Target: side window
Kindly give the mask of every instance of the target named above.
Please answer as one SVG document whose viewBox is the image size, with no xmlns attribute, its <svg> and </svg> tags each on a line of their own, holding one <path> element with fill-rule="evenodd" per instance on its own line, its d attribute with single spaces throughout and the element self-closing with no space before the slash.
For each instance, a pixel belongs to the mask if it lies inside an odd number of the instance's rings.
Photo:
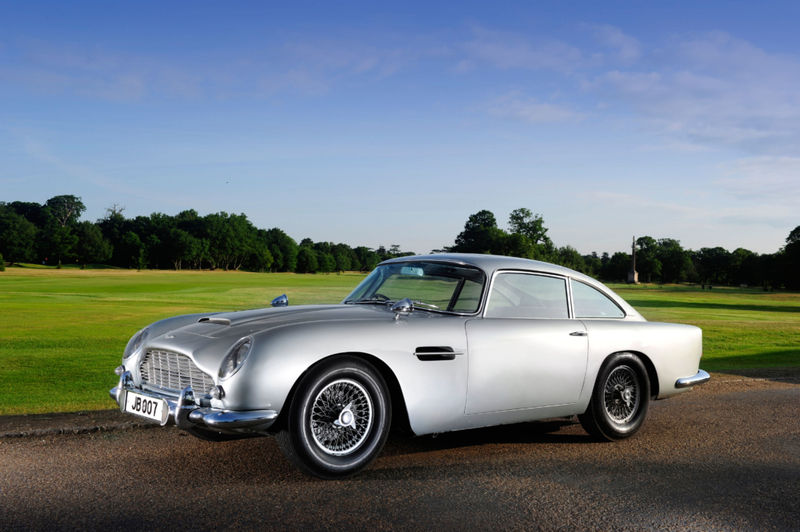
<svg viewBox="0 0 800 532">
<path fill-rule="evenodd" d="M 581 282 L 572 280 L 572 288 L 574 308 L 576 318 L 622 318 L 626 315 L 615 303 L 604 294 L 592 287 Z"/>
<path fill-rule="evenodd" d="M 568 319 L 568 306 L 566 286 L 566 280 L 562 278 L 531 274 L 515 273 L 502 273 L 496 276 L 489 298 L 486 314 L 487 318 L 545 318 Z"/>
</svg>

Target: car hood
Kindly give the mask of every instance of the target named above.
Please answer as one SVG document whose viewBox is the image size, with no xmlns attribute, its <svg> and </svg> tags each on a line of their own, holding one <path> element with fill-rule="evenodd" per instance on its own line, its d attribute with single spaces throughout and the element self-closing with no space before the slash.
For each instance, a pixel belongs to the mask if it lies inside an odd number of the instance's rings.
<svg viewBox="0 0 800 532">
<path fill-rule="evenodd" d="M 157 335 L 150 339 L 145 349 L 170 351 L 190 355 L 200 368 L 210 374 L 215 374 L 224 355 L 233 344 L 241 338 L 255 335 L 275 328 L 314 322 L 392 320 L 395 314 L 384 305 L 338 305 L 313 305 L 292 307 L 270 308 L 225 313 L 201 314 L 181 317 L 178 321 L 174 318 L 167 323 L 159 324 Z"/>
<path fill-rule="evenodd" d="M 291 307 L 258 309 L 254 310 L 215 314 L 200 318 L 197 322 L 181 328 L 182 332 L 200 335 L 207 338 L 225 338 L 231 336 L 243 336 L 282 326 L 321 321 L 358 320 L 383 319 L 393 318 L 394 314 L 384 305 L 338 305 L 314 305 Z"/>
</svg>

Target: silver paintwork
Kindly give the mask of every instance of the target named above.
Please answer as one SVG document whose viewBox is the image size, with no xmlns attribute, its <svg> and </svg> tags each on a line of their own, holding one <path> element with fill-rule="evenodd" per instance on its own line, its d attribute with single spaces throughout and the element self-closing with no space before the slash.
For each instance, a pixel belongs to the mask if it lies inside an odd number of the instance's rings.
<svg viewBox="0 0 800 532">
<path fill-rule="evenodd" d="M 266 434 L 282 410 L 288 406 L 290 391 L 307 369 L 324 359 L 345 353 L 361 357 L 380 368 L 386 381 L 395 381 L 404 406 L 413 433 L 425 434 L 579 414 L 586 410 L 602 363 L 613 353 L 630 352 L 640 357 L 649 371 L 653 396 L 662 399 L 681 393 L 708 380 L 708 374 L 698 368 L 702 350 L 702 331 L 693 326 L 647 322 L 637 311 L 604 285 L 578 272 L 547 263 L 523 259 L 485 255 L 441 254 L 393 259 L 382 264 L 426 261 L 472 267 L 483 271 L 487 280 L 476 312 L 449 312 L 410 304 L 398 312 L 386 305 L 316 305 L 269 308 L 238 312 L 181 316 L 153 323 L 146 343 L 125 362 L 126 370 L 111 395 L 120 404 L 126 389 L 168 400 L 170 413 L 168 422 L 185 429 L 197 427 L 225 432 Z M 219 386 L 218 372 L 225 353 L 244 336 L 252 338 L 251 352 L 238 371 L 225 380 L 225 394 L 217 398 L 185 389 L 177 396 L 164 391 L 144 390 L 138 368 L 147 350 L 163 350 L 186 355 Z M 534 318 L 490 318 L 485 315 L 492 283 L 501 272 L 535 273 L 567 279 L 568 319 Z M 571 290 L 572 279 L 587 284 L 608 296 L 624 312 L 624 318 L 574 318 Z"/>
</svg>

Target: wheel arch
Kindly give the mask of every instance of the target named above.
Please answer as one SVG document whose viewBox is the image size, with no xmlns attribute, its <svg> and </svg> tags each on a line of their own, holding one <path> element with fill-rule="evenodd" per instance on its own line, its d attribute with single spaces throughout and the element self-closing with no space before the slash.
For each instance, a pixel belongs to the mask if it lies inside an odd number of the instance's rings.
<svg viewBox="0 0 800 532">
<path fill-rule="evenodd" d="M 293 400 L 298 387 L 304 376 L 317 366 L 334 358 L 344 356 L 350 356 L 361 359 L 370 364 L 380 373 L 387 386 L 392 408 L 392 424 L 390 430 L 403 434 L 413 434 L 403 393 L 396 375 L 383 360 L 370 354 L 362 352 L 342 352 L 329 355 L 318 360 L 299 375 L 292 386 L 277 420 L 270 428 L 271 433 L 277 432 L 286 426 L 286 417 L 288 416 L 289 406 Z"/>
<path fill-rule="evenodd" d="M 635 350 L 619 350 L 621 351 L 616 351 L 606 356 L 601 365 L 602 368 L 607 363 L 609 359 L 615 355 L 623 353 L 628 353 L 636 355 L 642 362 L 646 369 L 650 387 L 650 396 L 651 400 L 656 398 L 660 394 L 658 375 L 655 366 L 648 356 L 643 352 Z"/>
</svg>

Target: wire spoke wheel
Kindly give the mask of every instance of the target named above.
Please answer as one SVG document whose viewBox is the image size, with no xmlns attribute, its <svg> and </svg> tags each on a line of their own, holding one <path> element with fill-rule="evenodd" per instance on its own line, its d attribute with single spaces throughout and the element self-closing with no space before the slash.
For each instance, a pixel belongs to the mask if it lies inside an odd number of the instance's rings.
<svg viewBox="0 0 800 532">
<path fill-rule="evenodd" d="M 641 394 L 639 380 L 635 371 L 627 365 L 619 365 L 609 374 L 604 387 L 604 403 L 607 414 L 614 423 L 624 424 L 630 421 L 638 410 Z"/>
<path fill-rule="evenodd" d="M 359 383 L 349 379 L 341 379 L 330 383 L 322 389 L 313 401 L 310 417 L 311 436 L 322 451 L 333 456 L 342 456 L 353 452 L 360 447 L 369 434 L 373 419 L 373 406 L 369 394 Z"/>
<path fill-rule="evenodd" d="M 591 436 L 601 441 L 615 441 L 631 437 L 639 431 L 647 415 L 651 395 L 650 378 L 647 369 L 641 359 L 635 353 L 622 352 L 609 355 L 598 373 L 587 410 L 578 416 L 582 426 Z"/>
</svg>

